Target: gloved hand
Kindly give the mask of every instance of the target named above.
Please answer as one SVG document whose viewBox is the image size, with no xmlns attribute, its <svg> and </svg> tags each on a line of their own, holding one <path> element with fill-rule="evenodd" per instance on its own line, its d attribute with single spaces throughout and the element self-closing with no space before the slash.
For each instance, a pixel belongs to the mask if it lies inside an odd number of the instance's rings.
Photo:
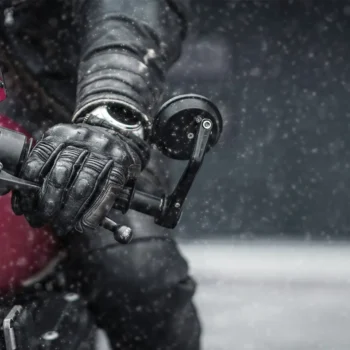
<svg viewBox="0 0 350 350">
<path fill-rule="evenodd" d="M 31 226 L 38 227 L 49 223 L 58 235 L 63 235 L 74 229 L 80 232 L 96 229 L 113 206 L 120 190 L 128 181 L 134 179 L 145 166 L 149 158 L 149 148 L 141 139 L 128 137 L 114 131 L 99 127 L 82 124 L 59 124 L 48 130 L 34 148 L 25 162 L 21 170 L 20 177 L 41 185 L 41 192 L 33 191 L 20 192 L 14 191 L 12 199 L 13 211 L 18 215 L 24 214 Z"/>
</svg>

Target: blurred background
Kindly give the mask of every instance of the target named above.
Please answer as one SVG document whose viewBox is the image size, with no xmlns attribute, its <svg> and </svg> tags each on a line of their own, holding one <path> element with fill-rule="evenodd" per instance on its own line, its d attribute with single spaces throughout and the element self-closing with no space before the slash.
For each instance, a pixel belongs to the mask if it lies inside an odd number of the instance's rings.
<svg viewBox="0 0 350 350">
<path fill-rule="evenodd" d="M 193 92 L 204 94 L 219 105 L 226 122 L 221 144 L 207 157 L 203 170 L 194 188 L 184 217 L 181 231 L 193 234 L 235 235 L 244 233 L 256 235 L 281 235 L 325 237 L 347 236 L 350 226 L 349 206 L 350 192 L 350 140 L 349 136 L 350 120 L 350 1 L 330 0 L 214 1 L 199 0 L 197 8 L 195 28 L 197 32 L 193 39 L 188 41 L 181 59 L 171 72 L 169 84 L 172 93 Z"/>
<path fill-rule="evenodd" d="M 220 143 L 207 157 L 187 202 L 182 220 L 175 233 L 180 239 L 180 245 L 199 284 L 196 300 L 203 320 L 205 350 L 240 349 L 350 349 L 350 247 L 348 240 L 350 221 L 349 209 L 350 187 L 350 1 L 336 0 L 292 0 L 250 1 L 198 0 L 195 26 L 197 33 L 187 41 L 182 57 L 169 75 L 169 95 L 192 92 L 203 94 L 218 104 L 225 120 L 224 132 Z M 182 164 L 173 162 L 173 170 L 178 176 L 181 172 Z"/>
</svg>

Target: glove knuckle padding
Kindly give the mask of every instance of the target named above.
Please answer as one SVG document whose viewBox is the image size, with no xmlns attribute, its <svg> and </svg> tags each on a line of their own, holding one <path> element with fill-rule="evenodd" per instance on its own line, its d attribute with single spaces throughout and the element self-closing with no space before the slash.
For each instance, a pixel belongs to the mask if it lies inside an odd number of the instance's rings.
<svg viewBox="0 0 350 350">
<path fill-rule="evenodd" d="M 32 181 L 37 183 L 41 183 L 50 169 L 54 160 L 63 147 L 62 144 L 48 142 L 42 139 L 35 147 L 21 170 L 21 177 L 29 181 Z M 41 226 L 43 223 L 43 217 L 37 210 L 40 199 L 44 198 L 43 197 L 41 190 L 38 197 L 37 191 L 33 191 L 23 191 L 21 195 L 17 194 L 12 202 L 16 212 L 25 214 L 28 221 L 32 226 Z M 50 200 L 47 204 L 49 208 L 53 206 Z"/>
<path fill-rule="evenodd" d="M 31 180 L 37 182 L 38 180 L 38 176 L 44 164 L 43 162 L 39 162 L 35 159 L 30 158 L 26 163 L 23 169 L 22 176 L 23 178 L 27 180 Z"/>
<path fill-rule="evenodd" d="M 77 173 L 71 188 L 70 192 L 70 196 L 76 200 L 80 201 L 84 199 L 91 194 L 91 193 L 98 185 L 98 183 L 105 174 L 104 169 L 106 165 L 106 160 L 99 157 L 94 153 L 90 153 L 87 157 Z"/>
<path fill-rule="evenodd" d="M 72 175 L 74 168 L 78 167 L 84 160 L 88 153 L 87 151 L 78 148 L 73 146 L 69 146 L 63 150 L 58 156 L 54 165 L 48 177 L 51 184 L 56 187 L 61 187 L 67 185 Z"/>
<path fill-rule="evenodd" d="M 105 157 L 94 153 L 89 153 L 84 162 L 80 167 L 76 174 L 68 191 L 65 201 L 66 203 L 62 209 L 57 220 L 56 226 L 64 226 L 69 230 L 76 226 L 84 213 L 88 211 L 94 201 L 95 197 L 101 193 L 101 189 L 106 181 L 109 171 L 114 162 Z M 100 221 L 95 223 L 96 226 L 101 223 L 102 217 Z"/>
<path fill-rule="evenodd" d="M 53 167 L 47 177 L 45 178 L 42 189 L 39 203 L 39 210 L 42 214 L 43 218 L 50 222 L 64 204 L 64 196 L 68 187 L 72 180 L 75 171 L 82 163 L 87 156 L 88 152 L 72 146 L 67 146 L 57 157 Z"/>
<path fill-rule="evenodd" d="M 56 162 L 56 164 L 52 169 L 49 175 L 48 180 L 47 182 L 55 188 L 61 188 L 66 185 L 69 179 L 72 169 L 69 165 L 70 164 L 65 164 L 62 162 Z"/>
<path fill-rule="evenodd" d="M 39 182 L 46 175 L 49 170 L 58 154 L 65 145 L 54 142 L 50 142 L 43 140 L 38 143 L 30 154 L 28 159 L 25 163 L 23 167 L 21 172 L 21 176 L 25 179 L 30 181 Z"/>
</svg>

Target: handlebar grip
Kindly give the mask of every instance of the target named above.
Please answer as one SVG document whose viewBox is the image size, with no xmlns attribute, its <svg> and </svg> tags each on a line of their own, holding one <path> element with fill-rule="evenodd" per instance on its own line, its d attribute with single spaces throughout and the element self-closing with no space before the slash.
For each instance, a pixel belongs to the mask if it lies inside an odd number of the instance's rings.
<svg viewBox="0 0 350 350">
<path fill-rule="evenodd" d="M 19 171 L 22 164 L 27 154 L 31 147 L 32 140 L 27 138 L 24 134 L 11 130 L 6 128 L 0 127 L 0 160 L 7 172 L 12 175 L 16 175 Z"/>
</svg>

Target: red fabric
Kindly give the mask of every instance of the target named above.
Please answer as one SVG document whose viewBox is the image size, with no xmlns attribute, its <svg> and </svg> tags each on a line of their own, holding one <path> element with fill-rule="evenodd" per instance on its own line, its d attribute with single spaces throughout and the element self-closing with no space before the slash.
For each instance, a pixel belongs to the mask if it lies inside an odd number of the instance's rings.
<svg viewBox="0 0 350 350">
<path fill-rule="evenodd" d="M 44 268 L 47 264 L 57 253 L 57 246 L 49 229 L 45 228 L 35 229 L 31 228 L 23 216 L 17 216 L 12 212 L 11 205 L 11 193 L 4 196 L 0 196 L 0 293 L 20 286 L 21 282 Z M 6 117 L 0 115 L 0 126 L 8 128 L 29 135 L 22 127 Z"/>
<path fill-rule="evenodd" d="M 0 101 L 2 101 L 6 99 L 6 94 L 5 89 L 4 89 L 0 87 Z"/>
<path fill-rule="evenodd" d="M 3 84 L 3 81 L 1 77 L 1 69 L 0 71 L 0 102 L 5 100 L 6 98 L 6 92 L 5 88 Z"/>
</svg>

